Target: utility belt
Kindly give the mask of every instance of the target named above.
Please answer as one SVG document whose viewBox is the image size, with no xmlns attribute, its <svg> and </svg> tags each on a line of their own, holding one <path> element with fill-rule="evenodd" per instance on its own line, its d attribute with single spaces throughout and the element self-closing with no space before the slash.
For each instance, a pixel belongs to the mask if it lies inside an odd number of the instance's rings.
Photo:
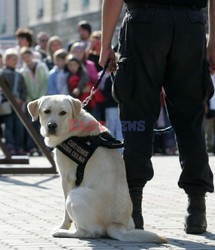
<svg viewBox="0 0 215 250">
<path fill-rule="evenodd" d="M 157 9 L 186 9 L 201 10 L 202 8 L 198 6 L 194 5 L 181 5 L 163 4 L 152 3 L 140 2 L 131 2 L 126 4 L 128 10 L 141 9 L 150 9 L 148 8 Z"/>
</svg>

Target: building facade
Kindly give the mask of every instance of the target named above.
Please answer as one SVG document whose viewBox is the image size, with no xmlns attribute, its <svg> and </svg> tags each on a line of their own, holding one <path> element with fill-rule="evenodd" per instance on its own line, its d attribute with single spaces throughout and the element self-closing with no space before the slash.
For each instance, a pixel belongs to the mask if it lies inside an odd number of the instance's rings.
<svg viewBox="0 0 215 250">
<path fill-rule="evenodd" d="M 92 24 L 93 29 L 100 29 L 100 17 L 102 0 L 0 0 L 0 39 L 14 39 L 14 33 L 18 27 L 27 27 L 33 30 L 36 34 L 40 31 L 44 31 L 52 35 L 59 35 L 64 42 L 76 36 L 77 22 L 80 20 L 84 19 L 88 21 Z"/>
<path fill-rule="evenodd" d="M 77 38 L 77 23 L 81 20 L 87 20 L 92 26 L 94 30 L 100 29 L 100 25 L 101 7 L 102 0 L 39 0 L 35 1 L 32 1 L 32 7 L 29 11 L 29 20 L 28 27 L 32 29 L 36 34 L 40 31 L 44 31 L 51 35 L 58 35 L 62 39 L 64 43 L 72 39 L 72 40 Z"/>
<path fill-rule="evenodd" d="M 77 29 L 77 25 L 80 20 L 87 20 L 92 26 L 93 30 L 101 30 L 101 12 L 102 0 L 0 0 L 0 50 L 4 50 L 8 47 L 12 47 L 16 43 L 14 35 L 18 27 L 29 28 L 34 32 L 35 37 L 41 31 L 47 32 L 50 36 L 57 35 L 62 39 L 64 45 L 71 40 L 75 40 L 78 38 Z M 114 36 L 114 46 L 116 43 L 120 25 L 124 14 L 123 12 Z"/>
</svg>

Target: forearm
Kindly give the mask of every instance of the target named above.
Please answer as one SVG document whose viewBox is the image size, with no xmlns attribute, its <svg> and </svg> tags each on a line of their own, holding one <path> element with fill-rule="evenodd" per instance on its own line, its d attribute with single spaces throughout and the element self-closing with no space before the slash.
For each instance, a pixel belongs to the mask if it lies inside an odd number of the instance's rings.
<svg viewBox="0 0 215 250">
<path fill-rule="evenodd" d="M 208 9 L 209 15 L 209 36 L 210 42 L 211 40 L 214 44 L 215 47 L 215 0 L 209 0 L 209 5 Z"/>
<path fill-rule="evenodd" d="M 102 13 L 102 47 L 105 48 L 110 48 L 113 35 L 118 21 L 122 8 L 123 4 L 123 0 L 103 0 Z"/>
</svg>

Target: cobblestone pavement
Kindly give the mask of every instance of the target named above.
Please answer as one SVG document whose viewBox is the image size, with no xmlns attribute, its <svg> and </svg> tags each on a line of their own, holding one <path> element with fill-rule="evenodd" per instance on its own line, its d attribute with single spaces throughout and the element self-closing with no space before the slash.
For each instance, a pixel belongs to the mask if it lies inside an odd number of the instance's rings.
<svg viewBox="0 0 215 250">
<path fill-rule="evenodd" d="M 144 194 L 143 211 L 145 223 L 145 229 L 153 231 L 165 236 L 168 240 L 168 244 L 159 245 L 157 244 L 147 244 L 127 243 L 109 239 L 90 240 L 72 239 L 64 239 L 52 238 L 50 233 L 53 227 L 60 223 L 63 215 L 64 204 L 63 201 L 63 195 L 60 183 L 59 175 L 10 175 L 0 176 L 0 250 L 14 249 L 19 250 L 35 250 L 39 249 L 52 250 L 66 249 L 83 250 L 93 249 L 104 250 L 111 250 L 115 249 L 128 250 L 151 249 L 215 249 L 215 194 L 208 194 L 207 203 L 208 232 L 198 236 L 185 234 L 183 230 L 183 224 L 187 200 L 183 190 L 179 189 L 177 185 L 177 180 L 180 173 L 180 169 L 178 157 L 170 157 L 155 156 L 153 160 L 155 172 L 155 176 L 152 181 L 148 183 L 144 190 Z M 209 161 L 215 174 L 215 157 L 211 156 Z M 44 160 L 43 158 L 39 158 L 38 162 L 41 166 Z"/>
</svg>

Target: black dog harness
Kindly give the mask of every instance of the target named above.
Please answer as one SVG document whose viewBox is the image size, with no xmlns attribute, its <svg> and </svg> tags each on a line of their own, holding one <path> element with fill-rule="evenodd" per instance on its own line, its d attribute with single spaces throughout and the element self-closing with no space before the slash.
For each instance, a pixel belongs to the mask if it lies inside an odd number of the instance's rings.
<svg viewBox="0 0 215 250">
<path fill-rule="evenodd" d="M 76 186 L 80 185 L 83 179 L 84 175 L 84 171 L 87 163 L 89 159 L 97 148 L 98 147 L 100 146 L 112 149 L 124 147 L 122 142 L 115 139 L 111 134 L 107 132 L 104 132 L 96 136 L 79 137 L 73 136 L 64 141 L 59 145 L 58 144 L 57 148 L 68 157 L 74 161 L 78 164 L 76 174 Z"/>
</svg>

